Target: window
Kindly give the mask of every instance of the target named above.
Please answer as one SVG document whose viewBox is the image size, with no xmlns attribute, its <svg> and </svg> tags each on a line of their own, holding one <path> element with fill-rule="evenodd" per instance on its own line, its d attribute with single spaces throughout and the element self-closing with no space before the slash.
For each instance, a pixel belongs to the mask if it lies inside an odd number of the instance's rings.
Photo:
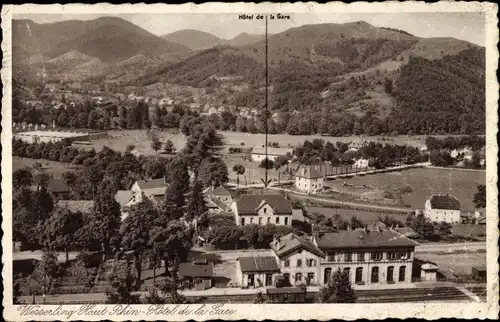
<svg viewBox="0 0 500 322">
<path fill-rule="evenodd" d="M 244 226 L 245 224 L 245 218 L 241 218 L 241 225 Z"/>
<path fill-rule="evenodd" d="M 360 267 L 356 268 L 356 271 L 355 282 L 358 283 L 362 282 L 363 278 L 363 267 Z"/>
<path fill-rule="evenodd" d="M 308 284 L 314 283 L 314 273 L 308 273 L 307 276 L 307 280 Z"/>
<path fill-rule="evenodd" d="M 372 267 L 371 279 L 371 283 L 377 283 L 379 280 L 379 269 L 376 265 L 375 267 Z"/>
<path fill-rule="evenodd" d="M 345 261 L 347 262 L 351 262 L 352 260 L 352 253 L 348 252 L 346 253 L 345 254 Z"/>
<path fill-rule="evenodd" d="M 259 225 L 263 224 L 262 223 L 262 217 L 259 217 Z"/>
<path fill-rule="evenodd" d="M 372 252 L 371 255 L 371 259 L 377 261 L 382 260 L 382 257 L 383 253 L 381 252 Z"/>
<path fill-rule="evenodd" d="M 298 283 L 296 282 L 301 282 L 302 280 L 302 273 L 296 273 L 295 278 L 295 282 Z"/>
<path fill-rule="evenodd" d="M 328 261 L 333 262 L 335 261 L 335 253 L 330 253 L 329 255 L 328 253 L 327 259 Z"/>
<path fill-rule="evenodd" d="M 363 252 L 359 252 L 358 255 L 358 261 L 360 262 L 364 262 L 365 253 Z"/>
<path fill-rule="evenodd" d="M 280 218 L 278 217 L 276 217 L 276 224 L 279 224 L 280 220 Z"/>
<path fill-rule="evenodd" d="M 285 285 L 290 285 L 290 274 L 288 273 L 284 273 L 286 274 L 283 274 Z"/>
<path fill-rule="evenodd" d="M 307 261 L 307 265 L 310 267 L 315 267 L 316 265 L 316 260 L 314 259 L 308 259 Z"/>
<path fill-rule="evenodd" d="M 344 270 L 344 273 L 348 276 L 349 282 L 350 280 L 350 269 L 351 268 L 348 267 L 344 268 L 343 272 Z"/>
<path fill-rule="evenodd" d="M 267 212 L 267 208 L 265 207 L 263 209 L 265 215 Z"/>
<path fill-rule="evenodd" d="M 324 273 L 324 284 L 328 284 L 331 278 L 332 273 L 332 269 L 330 268 L 325 268 Z"/>
<path fill-rule="evenodd" d="M 406 267 L 405 266 L 401 266 L 399 269 L 399 282 L 404 282 L 405 280 L 406 271 Z"/>
<path fill-rule="evenodd" d="M 267 218 L 267 223 L 270 223 L 270 217 Z"/>
<path fill-rule="evenodd" d="M 288 259 L 284 261 L 284 265 L 285 267 L 289 267 L 290 265 L 290 259 L 289 261 Z"/>
<path fill-rule="evenodd" d="M 288 217 L 285 217 L 284 220 L 284 224 L 287 225 L 288 225 Z"/>
<path fill-rule="evenodd" d="M 394 260 L 400 258 L 402 257 L 397 255 L 400 255 L 400 253 L 393 252 L 389 252 L 388 255 L 388 256 L 390 260 Z"/>
<path fill-rule="evenodd" d="M 302 265 L 302 259 L 297 259 L 297 267 L 301 267 Z"/>
<path fill-rule="evenodd" d="M 254 223 L 253 222 L 253 219 L 255 218 L 250 218 L 250 224 Z"/>
<path fill-rule="evenodd" d="M 393 276 L 394 272 L 394 266 L 389 266 L 387 269 L 387 281 L 389 282 L 393 282 L 394 280 Z"/>
</svg>

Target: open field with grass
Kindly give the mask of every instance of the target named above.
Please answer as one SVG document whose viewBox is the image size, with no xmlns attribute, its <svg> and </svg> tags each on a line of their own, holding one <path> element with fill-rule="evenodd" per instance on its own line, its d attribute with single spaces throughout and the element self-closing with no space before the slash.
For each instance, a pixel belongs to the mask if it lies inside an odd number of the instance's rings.
<svg viewBox="0 0 500 322">
<path fill-rule="evenodd" d="M 421 260 L 428 261 L 435 263 L 438 265 L 440 271 L 446 272 L 450 272 L 450 269 L 454 271 L 456 275 L 462 276 L 471 274 L 472 267 L 477 266 L 486 266 L 486 253 L 482 252 L 461 252 L 449 253 L 441 252 L 439 253 L 416 253 L 415 257 Z"/>
<path fill-rule="evenodd" d="M 13 171 L 27 167 L 33 168 L 36 163 L 40 163 L 42 166 L 42 170 L 47 173 L 51 175 L 55 178 L 60 178 L 63 173 L 70 171 L 74 171 L 79 168 L 77 166 L 70 164 L 66 164 L 54 161 L 38 159 L 25 158 L 21 157 L 13 156 L 12 159 L 12 171 Z"/>
<path fill-rule="evenodd" d="M 402 199 L 403 203 L 409 205 L 414 209 L 423 209 L 426 199 L 432 194 L 449 194 L 453 195 L 460 200 L 461 204 L 462 210 L 473 210 L 474 206 L 472 201 L 478 185 L 486 183 L 486 173 L 478 171 L 466 171 L 442 169 L 434 169 L 420 168 L 407 170 L 346 178 L 327 182 L 327 184 L 332 190 L 361 197 L 379 196 L 382 191 L 401 188 L 407 186 L 411 187 L 411 192 L 402 194 Z M 344 182 L 351 186 L 344 186 Z"/>
<path fill-rule="evenodd" d="M 294 147 L 302 144 L 306 140 L 312 141 L 312 140 L 317 138 L 334 143 L 338 141 L 348 143 L 359 137 L 355 136 L 338 137 L 315 135 L 299 135 L 277 134 L 271 134 L 267 136 L 269 142 L 278 142 L 281 147 Z M 242 141 L 245 147 L 252 147 L 257 145 L 263 145 L 265 141 L 265 135 L 239 132 L 223 131 L 219 132 L 223 135 L 225 145 L 232 146 L 241 146 Z M 383 143 L 402 145 L 409 145 L 419 147 L 424 147 L 427 136 L 422 135 L 418 136 L 405 136 L 401 135 L 392 137 L 388 136 L 364 136 L 365 140 Z M 436 138 L 447 136 L 442 136 L 436 135 Z"/>
<path fill-rule="evenodd" d="M 321 214 L 328 218 L 333 218 L 337 214 L 341 216 L 345 221 L 350 221 L 351 217 L 355 216 L 359 219 L 365 224 L 369 224 L 373 222 L 378 220 L 379 216 L 383 218 L 385 214 L 380 212 L 342 208 L 315 207 L 306 207 L 306 210 L 309 215 L 316 213 Z M 389 216 L 404 223 L 406 216 L 401 214 L 390 213 Z"/>
<path fill-rule="evenodd" d="M 136 150 L 145 155 L 156 155 L 155 151 L 151 147 L 151 141 L 148 136 L 146 130 L 124 130 L 122 131 L 115 130 L 111 131 L 108 131 L 108 138 L 93 140 L 91 146 L 95 148 L 98 152 L 100 150 L 105 146 L 106 146 L 120 152 L 124 152 L 128 145 L 134 145 Z M 169 138 L 174 145 L 177 151 L 181 150 L 186 144 L 186 137 L 181 133 L 174 133 L 171 131 L 157 131 L 158 138 L 164 144 Z M 162 149 L 157 152 L 161 153 L 163 149 L 162 145 Z"/>
</svg>

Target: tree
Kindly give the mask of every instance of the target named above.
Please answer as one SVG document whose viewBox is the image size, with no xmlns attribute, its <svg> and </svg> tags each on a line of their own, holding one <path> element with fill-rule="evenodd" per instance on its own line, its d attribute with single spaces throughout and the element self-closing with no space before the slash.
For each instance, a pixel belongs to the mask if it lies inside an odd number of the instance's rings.
<svg viewBox="0 0 500 322">
<path fill-rule="evenodd" d="M 121 243 L 125 251 L 133 251 L 134 257 L 134 265 L 136 273 L 135 285 L 137 289 L 140 286 L 143 260 L 145 254 L 151 244 L 150 239 L 150 232 L 153 228 L 158 217 L 158 213 L 155 207 L 149 202 L 142 202 L 132 208 L 129 214 L 122 223 L 121 230 Z"/>
<path fill-rule="evenodd" d="M 202 186 L 199 180 L 196 180 L 192 187 L 191 192 L 187 206 L 186 218 L 187 222 L 193 219 L 197 219 L 203 214 L 208 211 L 205 200 L 202 190 Z"/>
<path fill-rule="evenodd" d="M 481 208 L 485 208 L 486 206 L 486 186 L 484 185 L 478 185 L 477 188 L 477 192 L 474 194 L 473 201 L 474 204 L 476 209 Z"/>
<path fill-rule="evenodd" d="M 111 274 L 110 281 L 111 287 L 106 292 L 107 299 L 106 302 L 108 304 L 140 304 L 140 296 L 132 293 L 133 289 L 133 282 L 134 280 L 130 272 L 130 269 L 127 262 L 127 264 L 117 267 L 115 267 L 115 271 Z"/>
<path fill-rule="evenodd" d="M 332 275 L 327 285 L 321 288 L 316 298 L 316 302 L 323 303 L 355 303 L 357 299 L 353 289 L 349 280 L 349 274 L 339 269 L 332 273 Z"/>
<path fill-rule="evenodd" d="M 12 180 L 15 191 L 21 187 L 28 187 L 32 185 L 33 183 L 33 176 L 29 168 L 24 168 L 22 169 L 18 169 L 13 172 Z"/>
<path fill-rule="evenodd" d="M 266 299 L 261 291 L 259 291 L 256 296 L 255 301 L 254 299 L 254 304 L 262 304 L 266 303 Z"/>
<path fill-rule="evenodd" d="M 83 225 L 83 221 L 82 214 L 78 212 L 75 213 L 67 209 L 55 209 L 45 223 L 43 231 L 45 236 L 45 242 L 50 250 L 63 251 L 66 253 L 66 262 L 69 262 L 69 249 L 78 245 L 79 243 L 77 236 L 77 232 Z"/>
<path fill-rule="evenodd" d="M 169 139 L 165 142 L 164 147 L 164 152 L 168 154 L 171 154 L 175 152 L 175 148 L 174 145 L 170 139 Z"/>
<path fill-rule="evenodd" d="M 35 269 L 29 277 L 29 286 L 32 294 L 40 293 L 45 294 L 50 293 L 57 283 L 58 278 L 62 275 L 62 271 L 60 266 L 57 260 L 56 254 L 51 252 L 44 252 L 42 255 L 42 260 L 37 263 Z"/>
<path fill-rule="evenodd" d="M 237 177 L 237 187 L 239 187 L 239 176 L 244 174 L 245 172 L 245 168 L 244 166 L 240 164 L 235 164 L 237 165 L 234 165 L 232 170 L 236 173 Z"/>
<path fill-rule="evenodd" d="M 270 159 L 266 158 L 264 159 L 263 159 L 259 165 L 259 167 L 266 169 L 272 169 L 274 165 L 274 162 Z"/>
<path fill-rule="evenodd" d="M 73 189 L 74 187 L 77 182 L 77 176 L 74 172 L 68 171 L 62 174 L 61 178 L 66 185 Z"/>
<path fill-rule="evenodd" d="M 157 154 L 159 149 L 161 149 L 162 145 L 161 141 L 159 139 L 156 135 L 153 135 L 151 141 L 152 139 L 151 146 L 154 151 L 155 149 L 155 153 Z"/>
<path fill-rule="evenodd" d="M 200 180 L 204 186 L 218 185 L 222 185 L 228 181 L 228 172 L 227 165 L 221 159 L 211 156 L 206 157 L 208 158 L 203 159 L 200 165 L 198 172 L 198 176 Z"/>
</svg>

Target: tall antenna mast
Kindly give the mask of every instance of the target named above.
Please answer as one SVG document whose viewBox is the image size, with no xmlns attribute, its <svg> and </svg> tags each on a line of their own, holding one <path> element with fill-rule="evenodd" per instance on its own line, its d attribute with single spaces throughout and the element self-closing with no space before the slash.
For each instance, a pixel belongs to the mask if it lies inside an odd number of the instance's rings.
<svg viewBox="0 0 500 322">
<path fill-rule="evenodd" d="M 265 113 L 264 111 L 265 117 L 264 116 L 265 124 L 265 161 L 266 159 L 265 172 L 264 187 L 267 187 L 269 183 L 268 178 L 268 167 L 269 163 L 268 154 L 268 17 L 266 14 L 265 19 Z"/>
</svg>

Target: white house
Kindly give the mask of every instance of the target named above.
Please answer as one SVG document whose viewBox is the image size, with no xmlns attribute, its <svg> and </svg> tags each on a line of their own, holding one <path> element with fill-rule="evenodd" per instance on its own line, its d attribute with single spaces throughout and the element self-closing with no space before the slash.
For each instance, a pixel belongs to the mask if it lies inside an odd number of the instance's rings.
<svg viewBox="0 0 500 322">
<path fill-rule="evenodd" d="M 290 201 L 280 194 L 270 195 L 249 195 L 243 195 L 231 203 L 230 207 L 234 214 L 237 226 L 243 226 L 253 224 L 263 225 L 270 224 L 292 226 L 292 210 Z"/>
<path fill-rule="evenodd" d="M 359 159 L 358 159 L 354 162 L 353 167 L 356 168 L 361 169 L 365 169 L 369 167 L 369 159 L 361 158 Z"/>
<path fill-rule="evenodd" d="M 367 142 L 365 140 L 361 135 L 360 137 L 351 142 L 348 146 L 348 150 L 351 151 L 357 151 L 361 148 L 365 146 L 366 146 Z"/>
<path fill-rule="evenodd" d="M 273 161 L 273 162 L 280 156 L 284 156 L 288 154 L 292 155 L 293 153 L 293 149 L 289 148 L 282 148 L 268 147 L 267 149 L 267 153 L 268 159 Z M 261 162 L 262 161 L 266 158 L 266 155 L 265 146 L 261 146 L 257 147 L 254 147 L 251 154 L 251 157 L 253 161 Z"/>
<path fill-rule="evenodd" d="M 310 194 L 314 194 L 317 193 L 323 189 L 323 175 L 318 171 L 311 166 L 305 167 L 304 166 L 299 168 L 295 175 L 295 188 L 300 191 L 303 191 Z"/>
<path fill-rule="evenodd" d="M 432 221 L 436 222 L 459 223 L 460 221 L 461 206 L 459 201 L 456 197 L 448 195 L 433 195 L 426 200 L 425 205 L 424 215 Z"/>
<path fill-rule="evenodd" d="M 290 233 L 280 238 L 275 238 L 271 244 L 271 248 L 274 253 L 284 279 L 285 285 L 299 285 L 303 284 L 310 285 L 318 285 L 321 281 L 321 276 L 320 263 L 321 259 L 325 258 L 325 254 L 315 245 L 309 240 L 303 237 L 300 237 L 292 233 Z"/>
</svg>

